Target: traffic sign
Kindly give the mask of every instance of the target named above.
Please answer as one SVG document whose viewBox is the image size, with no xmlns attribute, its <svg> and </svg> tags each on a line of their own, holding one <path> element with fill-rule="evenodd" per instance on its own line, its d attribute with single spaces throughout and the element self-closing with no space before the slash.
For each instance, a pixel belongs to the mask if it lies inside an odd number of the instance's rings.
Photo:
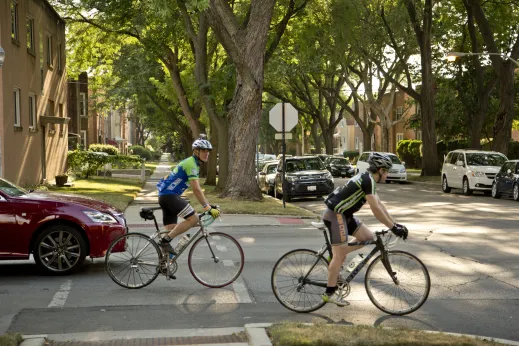
<svg viewBox="0 0 519 346">
<path fill-rule="evenodd" d="M 288 140 L 292 139 L 292 133 L 288 132 L 289 133 L 285 133 L 285 139 Z M 275 139 L 277 140 L 281 140 L 282 138 L 282 133 L 276 133 L 275 135 Z"/>
<path fill-rule="evenodd" d="M 285 129 L 284 127 L 285 132 L 291 131 L 298 123 L 298 111 L 289 103 L 278 103 L 270 110 L 269 115 L 269 123 L 279 132 L 283 131 L 282 117 L 283 111 L 283 104 L 285 108 L 284 112 L 285 118 Z"/>
</svg>

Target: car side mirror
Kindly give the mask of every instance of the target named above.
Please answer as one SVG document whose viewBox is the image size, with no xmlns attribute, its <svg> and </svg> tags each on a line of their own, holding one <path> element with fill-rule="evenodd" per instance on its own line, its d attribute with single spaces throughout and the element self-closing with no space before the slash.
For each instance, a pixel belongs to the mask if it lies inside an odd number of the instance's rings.
<svg viewBox="0 0 519 346">
<path fill-rule="evenodd" d="M 464 162 L 462 161 L 457 161 L 456 164 L 457 166 L 461 166 L 464 167 Z"/>
</svg>

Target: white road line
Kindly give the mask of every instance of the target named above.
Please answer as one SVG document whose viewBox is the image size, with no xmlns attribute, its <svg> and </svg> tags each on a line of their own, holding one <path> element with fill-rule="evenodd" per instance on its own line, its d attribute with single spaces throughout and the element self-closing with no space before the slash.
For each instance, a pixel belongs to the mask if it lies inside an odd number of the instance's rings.
<svg viewBox="0 0 519 346">
<path fill-rule="evenodd" d="M 252 300 L 248 290 L 245 284 L 245 283 L 241 277 L 240 277 L 236 279 L 236 281 L 232 284 L 238 303 L 252 303 Z"/>
<path fill-rule="evenodd" d="M 49 308 L 56 307 L 60 308 L 64 307 L 65 304 L 69 294 L 72 287 L 72 280 L 66 280 L 61 286 L 58 292 L 56 292 L 48 306 Z"/>
</svg>

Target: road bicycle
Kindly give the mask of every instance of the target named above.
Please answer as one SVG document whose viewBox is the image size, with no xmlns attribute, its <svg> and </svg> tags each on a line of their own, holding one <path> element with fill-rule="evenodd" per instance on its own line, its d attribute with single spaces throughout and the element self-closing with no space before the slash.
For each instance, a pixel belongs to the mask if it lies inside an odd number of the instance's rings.
<svg viewBox="0 0 519 346">
<path fill-rule="evenodd" d="M 176 279 L 175 274 L 178 268 L 177 260 L 187 249 L 192 244 L 188 257 L 188 266 L 192 275 L 200 284 L 212 288 L 219 288 L 227 286 L 236 280 L 242 272 L 244 264 L 244 256 L 242 248 L 236 239 L 226 233 L 218 232 L 208 232 L 206 227 L 214 221 L 210 214 L 206 212 L 199 214 L 199 228 L 196 232 L 181 249 L 176 249 L 177 256 L 162 251 L 157 242 L 161 240 L 161 235 L 169 232 L 160 230 L 153 212 L 161 207 L 153 207 L 151 208 L 141 208 L 140 215 L 144 220 L 154 220 L 156 230 L 151 236 L 140 233 L 128 233 L 120 236 L 112 242 L 106 253 L 105 266 L 109 275 L 114 282 L 123 287 L 133 289 L 142 288 L 150 284 L 161 274 L 168 279 Z"/>
<path fill-rule="evenodd" d="M 366 272 L 364 283 L 369 298 L 374 305 L 383 312 L 393 315 L 404 315 L 414 312 L 424 304 L 428 297 L 430 289 L 430 277 L 426 266 L 413 254 L 398 250 L 390 250 L 400 238 L 395 237 L 390 230 L 375 232 L 375 240 L 349 243 L 348 246 L 367 245 L 376 245 L 373 249 L 347 277 L 343 277 L 342 270 L 338 282 L 339 293 L 344 299 L 350 292 L 350 282 L 376 254 L 381 253 L 369 265 Z M 323 232 L 325 243 L 319 251 L 307 249 L 298 249 L 290 251 L 282 256 L 273 267 L 271 278 L 271 287 L 278 301 L 285 307 L 296 312 L 312 312 L 327 304 L 321 299 L 327 286 L 329 261 L 332 257 L 332 249 L 327 233 L 327 229 L 323 222 L 312 222 L 312 225 Z M 328 253 L 328 258 L 323 257 Z"/>
</svg>

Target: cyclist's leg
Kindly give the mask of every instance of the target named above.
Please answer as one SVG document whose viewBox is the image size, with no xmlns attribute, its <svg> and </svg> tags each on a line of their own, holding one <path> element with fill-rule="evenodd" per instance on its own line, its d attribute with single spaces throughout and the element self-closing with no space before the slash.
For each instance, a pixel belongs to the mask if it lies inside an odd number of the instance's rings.
<svg viewBox="0 0 519 346">
<path fill-rule="evenodd" d="M 175 195 L 164 195 L 158 197 L 159 204 L 162 210 L 163 216 L 163 222 L 164 228 L 168 231 L 173 230 L 177 224 L 177 216 L 178 212 L 175 204 L 176 200 Z"/>
<path fill-rule="evenodd" d="M 353 229 L 356 225 L 356 230 L 351 233 L 352 239 L 350 239 L 350 242 L 360 241 L 358 242 L 366 241 L 370 241 L 375 239 L 374 233 L 363 223 L 362 223 L 356 218 L 353 215 L 350 220 L 348 217 L 348 229 Z M 348 246 L 348 250 L 347 253 L 357 250 L 363 247 L 363 244 L 358 246 Z"/>
<path fill-rule="evenodd" d="M 185 232 L 189 229 L 197 225 L 198 221 L 198 216 L 196 212 L 192 206 L 185 200 L 177 196 L 173 204 L 176 212 L 176 217 L 181 217 L 185 220 L 177 224 L 171 230 L 168 234 L 168 237 L 172 239 L 181 234 Z"/>
<path fill-rule="evenodd" d="M 330 235 L 330 240 L 332 247 L 333 258 L 330 262 L 328 270 L 328 287 L 336 287 L 338 276 L 349 249 L 347 244 L 348 240 L 348 235 L 346 221 L 342 214 L 338 214 L 328 208 L 323 215 L 323 220 L 329 231 Z"/>
</svg>

